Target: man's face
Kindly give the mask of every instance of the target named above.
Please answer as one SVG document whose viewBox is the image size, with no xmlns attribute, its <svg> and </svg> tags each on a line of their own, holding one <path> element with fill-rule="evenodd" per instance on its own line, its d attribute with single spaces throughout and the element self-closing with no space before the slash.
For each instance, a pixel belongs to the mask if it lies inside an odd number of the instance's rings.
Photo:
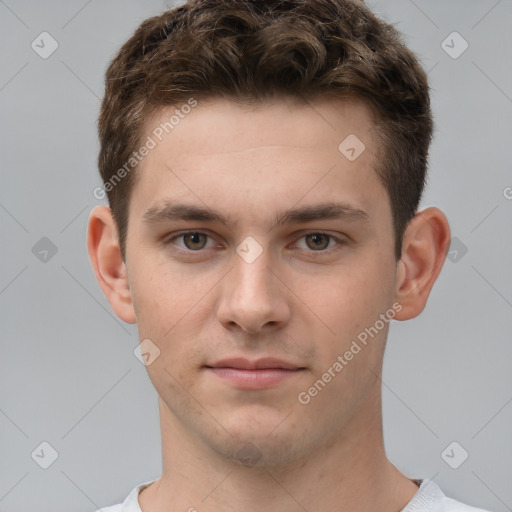
<svg viewBox="0 0 512 512">
<path fill-rule="evenodd" d="M 352 429 L 373 428 L 380 419 L 378 403 L 380 373 L 388 322 L 375 333 L 376 321 L 391 308 L 394 299 L 396 271 L 391 211 L 388 196 L 373 167 L 378 164 L 370 114 L 362 103 L 326 100 L 307 104 L 285 101 L 249 107 L 218 99 L 200 102 L 159 142 L 142 163 L 130 203 L 126 253 L 126 266 L 141 340 L 150 338 L 161 354 L 146 368 L 169 418 L 208 450 L 242 460 L 249 450 L 256 451 L 260 463 L 274 464 L 308 456 L 313 450 L 331 444 Z M 289 369 L 243 370 L 240 361 L 221 363 L 227 359 L 243 359 L 253 364 L 266 357 L 286 362 Z M 224 220 L 173 216 L 185 212 L 177 205 L 217 212 Z M 147 134 L 174 113 L 174 108 L 161 111 L 147 122 Z M 338 215 L 307 215 L 307 211 L 328 205 L 342 205 Z M 370 326 L 374 328 L 365 346 L 357 337 Z M 355 160 L 362 147 L 352 136 L 339 150 L 338 145 L 353 133 L 366 147 Z M 317 392 L 309 390 L 327 372 L 332 376 L 316 386 Z M 288 210 L 297 210 L 304 215 L 285 215 Z M 286 366 L 274 361 L 260 366 Z M 352 348 L 353 358 L 343 357 Z"/>
</svg>

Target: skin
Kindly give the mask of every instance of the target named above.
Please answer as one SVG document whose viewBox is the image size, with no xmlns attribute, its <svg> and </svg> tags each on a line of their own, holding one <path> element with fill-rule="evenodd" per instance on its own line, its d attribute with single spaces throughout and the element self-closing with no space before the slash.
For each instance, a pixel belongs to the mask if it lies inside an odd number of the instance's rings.
<svg viewBox="0 0 512 512">
<path fill-rule="evenodd" d="M 419 489 L 415 483 L 397 470 L 385 455 L 382 429 L 381 378 L 388 323 L 306 404 L 299 403 L 298 394 L 308 390 L 379 316 L 399 304 L 394 320 L 407 320 L 421 313 L 445 259 L 451 236 L 447 218 L 434 206 L 417 213 L 406 229 L 401 259 L 396 261 L 389 196 L 375 173 L 377 162 L 372 113 L 361 101 L 324 99 L 306 103 L 286 99 L 246 107 L 221 98 L 203 100 L 142 160 L 131 199 L 125 262 L 121 258 L 116 227 L 108 207 L 98 205 L 89 216 L 88 249 L 99 284 L 117 315 L 126 322 L 137 322 L 140 339 L 151 339 L 161 353 L 146 369 L 159 396 L 163 457 L 162 477 L 138 495 L 142 512 L 197 511 L 366 511 L 399 512 Z M 227 357 L 276 357 L 304 368 L 271 388 L 258 390 L 238 389 L 203 366 Z M 276 216 L 285 210 L 327 202 L 344 202 L 367 213 L 367 220 L 340 218 L 276 225 Z M 237 221 L 236 225 L 217 221 L 171 220 L 149 223 L 142 218 L 149 209 L 161 206 L 163 201 L 211 208 Z M 352 162 L 337 147 L 349 134 L 356 134 L 367 148 Z M 263 252 L 249 264 L 235 250 L 248 236 L 255 238 Z M 174 110 L 162 109 L 146 121 L 146 135 Z M 183 229 L 207 234 L 194 239 L 176 236 Z M 318 231 L 331 236 L 314 238 Z"/>
</svg>

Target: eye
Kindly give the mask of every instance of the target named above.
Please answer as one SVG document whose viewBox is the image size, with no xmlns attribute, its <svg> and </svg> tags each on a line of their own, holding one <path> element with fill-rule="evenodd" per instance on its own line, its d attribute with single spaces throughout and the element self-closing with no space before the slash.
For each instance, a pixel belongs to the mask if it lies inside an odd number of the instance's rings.
<svg viewBox="0 0 512 512">
<path fill-rule="evenodd" d="M 188 254 L 204 252 L 209 249 L 220 247 L 209 234 L 198 231 L 185 231 L 187 232 L 175 233 L 161 241 L 163 245 L 178 252 Z M 311 253 L 329 253 L 337 247 L 343 245 L 344 240 L 330 234 L 322 232 L 309 232 L 300 237 L 293 247 Z"/>
<path fill-rule="evenodd" d="M 314 252 L 331 252 L 325 249 L 332 249 L 336 244 L 338 245 L 342 244 L 342 240 L 326 233 L 320 232 L 312 232 L 304 235 L 300 238 L 300 240 L 304 239 L 305 241 L 306 248 Z M 298 248 L 304 248 L 303 246 Z"/>
<path fill-rule="evenodd" d="M 206 248 L 207 242 L 210 237 L 205 233 L 200 232 L 196 231 L 189 231 L 176 234 L 168 238 L 163 241 L 164 245 L 173 244 L 183 251 L 197 252 L 202 250 Z M 180 240 L 184 243 L 181 245 L 175 241 Z"/>
</svg>

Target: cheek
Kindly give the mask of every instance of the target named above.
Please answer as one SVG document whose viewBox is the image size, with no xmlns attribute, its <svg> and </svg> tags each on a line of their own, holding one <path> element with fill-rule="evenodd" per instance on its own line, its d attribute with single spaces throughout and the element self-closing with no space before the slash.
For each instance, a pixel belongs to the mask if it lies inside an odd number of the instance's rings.
<svg viewBox="0 0 512 512">
<path fill-rule="evenodd" d="M 149 339 L 157 346 L 160 352 L 158 357 L 146 368 L 150 378 L 157 389 L 161 389 L 165 395 L 171 387 L 175 392 L 193 387 L 195 375 L 194 371 L 205 363 L 205 347 L 216 349 L 215 323 L 211 313 L 214 309 L 215 284 L 219 282 L 219 277 L 215 271 L 201 273 L 191 265 L 187 268 L 178 270 L 170 261 L 155 261 L 148 257 L 136 267 L 143 270 L 135 277 L 132 292 L 136 311 L 139 335 L 140 340 Z"/>
<path fill-rule="evenodd" d="M 180 327 L 180 320 L 190 325 L 190 319 L 197 315 L 198 306 L 207 300 L 208 291 L 218 279 L 208 273 L 203 276 L 191 267 L 189 271 L 182 266 L 178 269 L 171 261 L 141 256 L 137 268 L 138 273 L 134 277 L 134 283 L 132 290 L 140 334 L 149 337 L 164 338 Z"/>
<path fill-rule="evenodd" d="M 146 262 L 139 267 L 144 270 L 135 280 L 135 285 L 132 290 L 136 312 L 140 340 L 149 339 L 158 347 L 159 355 L 146 369 L 153 384 L 164 396 L 168 393 L 183 394 L 183 389 L 189 389 L 193 383 L 191 370 L 203 364 L 204 339 L 202 334 L 204 327 L 204 316 L 211 308 L 204 291 L 212 287 L 177 272 L 170 273 L 169 266 L 157 264 L 151 265 Z"/>
<path fill-rule="evenodd" d="M 312 304 L 328 326 L 336 327 L 353 325 L 372 318 L 375 314 L 379 314 L 381 308 L 386 309 L 389 296 L 390 282 L 379 264 L 363 264 L 355 265 L 340 266 L 322 277 L 317 276 L 309 282 L 308 288 L 313 291 L 309 298 L 305 297 L 304 302 Z M 305 283 L 301 289 L 306 290 Z"/>
<path fill-rule="evenodd" d="M 365 330 L 371 327 L 391 306 L 393 298 L 393 289 L 389 271 L 384 263 L 375 258 L 370 261 L 361 258 L 361 264 L 339 267 L 328 275 L 316 278 L 300 289 L 305 290 L 307 286 L 314 291 L 308 296 L 302 293 L 299 295 L 307 306 L 308 316 L 317 335 L 321 332 L 324 342 L 316 344 L 324 365 L 335 360 L 337 356 L 345 353 L 362 332 L 363 339 Z M 372 340 L 372 347 L 370 344 L 355 357 L 359 362 L 356 366 L 364 360 L 374 360 L 381 353 L 387 330 L 387 323 Z"/>
</svg>

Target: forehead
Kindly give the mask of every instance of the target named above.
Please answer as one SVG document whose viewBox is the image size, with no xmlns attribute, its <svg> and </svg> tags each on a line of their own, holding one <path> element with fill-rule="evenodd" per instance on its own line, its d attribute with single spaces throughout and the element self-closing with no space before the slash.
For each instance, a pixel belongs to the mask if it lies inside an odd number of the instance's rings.
<svg viewBox="0 0 512 512">
<path fill-rule="evenodd" d="M 365 142 L 368 157 L 375 148 L 372 131 L 374 127 L 375 118 L 373 110 L 364 102 L 357 98 L 338 99 L 320 98 L 313 100 L 305 100 L 285 96 L 277 100 L 270 100 L 247 104 L 222 98 L 210 98 L 199 100 L 194 100 L 195 106 L 190 108 L 190 99 L 174 106 L 158 108 L 146 121 L 144 127 L 144 134 L 152 136 L 158 143 L 171 141 L 184 152 L 192 150 L 196 153 L 208 153 L 246 149 L 260 146 L 291 145 L 312 150 L 320 146 L 324 150 L 329 145 L 337 152 L 339 143 L 350 135 L 356 135 Z"/>
<path fill-rule="evenodd" d="M 247 202 L 265 202 L 266 208 L 286 202 L 290 203 L 341 200 L 363 210 L 374 208 L 375 195 L 385 193 L 374 169 L 376 148 L 373 113 L 365 104 L 357 100 L 328 100 L 306 101 L 291 99 L 247 105 L 220 98 L 197 101 L 193 108 L 182 108 L 184 104 L 159 109 L 146 121 L 144 139 L 149 136 L 156 145 L 141 162 L 133 196 L 137 197 L 135 208 L 139 217 L 156 204 L 174 197 L 187 197 L 202 205 L 215 203 L 216 209 L 232 210 L 240 208 L 248 214 L 263 216 L 257 207 L 251 211 Z"/>
</svg>

